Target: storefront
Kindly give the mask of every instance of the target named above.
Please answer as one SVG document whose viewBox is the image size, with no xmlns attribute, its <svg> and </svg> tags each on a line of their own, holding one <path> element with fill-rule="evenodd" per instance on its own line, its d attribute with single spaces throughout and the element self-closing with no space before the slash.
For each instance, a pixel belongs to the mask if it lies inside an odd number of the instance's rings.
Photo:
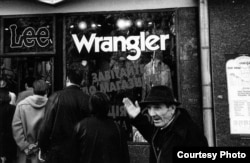
<svg viewBox="0 0 250 163">
<path fill-rule="evenodd" d="M 173 23 L 175 11 L 151 11 L 149 12 L 134 12 L 112 13 L 100 14 L 102 13 L 90 14 L 67 15 L 65 18 L 65 28 L 66 44 L 65 52 L 66 68 L 73 62 L 81 62 L 86 68 L 86 74 L 82 86 L 83 91 L 88 94 L 92 94 L 98 91 L 104 92 L 108 94 L 112 102 L 112 106 L 109 115 L 118 121 L 127 131 L 132 129 L 126 121 L 127 116 L 122 103 L 122 98 L 128 97 L 135 101 L 141 101 L 145 96 L 152 85 L 162 84 L 172 87 L 177 88 L 177 83 L 176 68 L 175 31 Z M 128 135 L 129 139 L 132 140 L 132 136 Z"/>
<path fill-rule="evenodd" d="M 2 26 L 1 30 L 2 36 L 2 42 L 1 47 L 3 47 L 0 61 L 1 65 L 1 77 L 8 80 L 10 90 L 16 93 L 20 92 L 24 90 L 24 82 L 26 78 L 32 77 L 37 79 L 41 78 L 47 81 L 51 85 L 50 94 L 54 89 L 54 59 L 55 51 L 54 22 L 54 17 L 52 16 L 47 17 L 39 16 L 25 16 L 21 17 L 17 16 L 11 16 L 7 17 L 4 17 L 1 22 Z"/>
</svg>

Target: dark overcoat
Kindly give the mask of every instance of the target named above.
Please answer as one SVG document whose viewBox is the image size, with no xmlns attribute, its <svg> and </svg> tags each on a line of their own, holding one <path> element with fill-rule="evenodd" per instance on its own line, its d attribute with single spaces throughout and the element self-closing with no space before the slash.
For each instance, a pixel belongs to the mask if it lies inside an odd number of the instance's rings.
<svg viewBox="0 0 250 163">
<path fill-rule="evenodd" d="M 12 121 L 15 111 L 15 106 L 8 103 L 4 103 L 0 104 L 0 156 L 3 157 L 3 156 L 7 158 L 7 163 L 10 162 L 16 158 L 17 146 L 13 137 L 12 130 Z"/>
<path fill-rule="evenodd" d="M 56 92 L 50 96 L 45 109 L 45 115 L 41 130 L 39 136 L 38 144 L 40 147 L 42 152 L 46 157 L 47 163 L 75 163 L 74 149 L 72 143 L 72 137 L 75 125 L 85 117 L 89 116 L 89 106 L 88 108 L 89 95 L 85 94 L 77 85 L 73 85 L 67 87 L 63 90 Z"/>
<path fill-rule="evenodd" d="M 174 147 L 201 147 L 208 146 L 207 140 L 202 131 L 194 122 L 191 118 L 187 111 L 184 109 L 176 108 L 175 118 L 169 126 L 163 129 L 155 127 L 149 120 L 145 115 L 139 114 L 136 118 L 132 120 L 132 124 L 138 129 L 145 139 L 149 142 L 151 146 L 150 159 L 150 163 L 173 163 L 173 151 Z"/>
<path fill-rule="evenodd" d="M 75 129 L 75 134 L 74 138 L 77 151 L 78 151 L 77 156 L 78 160 L 77 163 L 129 163 L 129 158 L 128 147 L 125 134 L 122 128 L 112 120 L 104 117 L 102 118 L 91 117 L 85 119 L 78 123 Z"/>
</svg>

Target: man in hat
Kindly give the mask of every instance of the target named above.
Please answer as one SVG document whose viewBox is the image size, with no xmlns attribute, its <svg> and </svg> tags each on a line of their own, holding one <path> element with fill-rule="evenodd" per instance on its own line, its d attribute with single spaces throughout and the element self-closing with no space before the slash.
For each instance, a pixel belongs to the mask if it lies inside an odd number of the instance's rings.
<svg viewBox="0 0 250 163">
<path fill-rule="evenodd" d="M 139 103 L 136 101 L 134 105 L 131 100 L 127 98 L 123 99 L 124 106 L 128 114 L 132 120 L 132 124 L 138 129 L 145 139 L 149 142 L 151 146 L 150 159 L 150 163 L 173 163 L 173 148 L 179 146 L 177 147 L 200 146 L 208 146 L 207 141 L 203 133 L 197 125 L 193 121 L 188 113 L 185 109 L 177 108 L 180 103 L 176 101 L 170 88 L 166 86 L 153 86 L 145 100 Z M 142 114 L 141 111 L 142 109 L 146 109 L 152 121 L 152 124 L 149 120 L 147 116 Z"/>
</svg>

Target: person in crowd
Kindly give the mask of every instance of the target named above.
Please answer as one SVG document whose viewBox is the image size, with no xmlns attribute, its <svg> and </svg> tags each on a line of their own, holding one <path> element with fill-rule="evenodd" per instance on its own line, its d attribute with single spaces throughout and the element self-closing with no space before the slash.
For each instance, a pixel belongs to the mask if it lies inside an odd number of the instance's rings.
<svg viewBox="0 0 250 163">
<path fill-rule="evenodd" d="M 88 108 L 89 95 L 86 94 L 80 89 L 80 85 L 83 79 L 84 71 L 84 67 L 79 63 L 74 63 L 69 66 L 67 73 L 66 85 L 65 89 L 58 91 L 54 93 L 50 96 L 47 104 L 45 110 L 45 117 L 39 137 L 38 145 L 40 146 L 42 158 L 46 160 L 47 163 L 75 163 L 74 151 L 72 141 L 72 137 L 75 125 L 84 118 L 90 114 L 89 107 Z"/>
<path fill-rule="evenodd" d="M 75 128 L 73 139 L 75 143 L 77 151 L 77 159 L 78 157 L 77 163 L 129 163 L 129 158 L 128 147 L 124 132 L 122 128 L 118 124 L 108 117 L 108 112 L 110 108 L 110 101 L 108 96 L 104 93 L 100 92 L 97 92 L 91 96 L 89 102 L 90 109 L 92 116 L 84 119 L 77 124 Z"/>
<path fill-rule="evenodd" d="M 8 90 L 10 98 L 10 104 L 15 105 L 16 105 L 16 94 L 15 93 L 10 91 L 8 87 L 7 81 L 5 79 L 1 78 L 0 81 L 0 87 L 1 89 L 5 89 Z"/>
<path fill-rule="evenodd" d="M 125 97 L 123 100 L 124 106 L 128 114 L 132 118 L 131 122 L 140 132 L 143 136 L 150 144 L 152 148 L 150 155 L 150 162 L 153 163 L 173 163 L 173 148 L 179 146 L 177 147 L 200 146 L 208 146 L 206 138 L 203 133 L 195 122 L 191 118 L 187 111 L 184 109 L 177 107 L 180 103 L 176 101 L 170 88 L 166 86 L 155 86 L 151 88 L 151 89 L 147 97 L 143 101 L 139 103 L 136 100 L 135 105 L 129 98 Z M 151 119 L 152 124 L 146 115 L 141 113 L 142 109 L 146 109 Z"/>
<path fill-rule="evenodd" d="M 12 125 L 11 127 L 13 117 L 15 110 L 15 106 L 10 104 L 10 98 L 9 93 L 8 91 L 4 89 L 0 89 L 0 156 L 1 160 L 0 161 L 7 163 L 13 163 L 16 157 L 16 151 L 17 147 L 14 139 L 12 133 Z"/>
<path fill-rule="evenodd" d="M 22 100 L 29 96 L 30 96 L 34 94 L 33 89 L 33 83 L 35 80 L 35 78 L 33 77 L 29 77 L 25 79 L 25 85 L 24 83 L 25 89 L 25 90 L 19 93 L 17 98 L 16 103 L 17 104 Z"/>
<path fill-rule="evenodd" d="M 45 81 L 43 80 L 36 80 L 33 84 L 34 91 L 34 95 L 26 97 L 24 100 L 20 101 L 16 107 L 16 110 L 13 118 L 12 125 L 13 135 L 17 145 L 19 147 L 17 159 L 17 163 L 27 163 L 25 162 L 33 163 L 37 163 L 39 162 L 37 157 L 38 151 L 38 145 L 37 147 L 38 141 L 38 134 L 40 130 L 42 122 L 44 115 L 45 106 L 47 102 L 48 99 L 46 93 L 47 95 L 47 85 Z"/>
</svg>

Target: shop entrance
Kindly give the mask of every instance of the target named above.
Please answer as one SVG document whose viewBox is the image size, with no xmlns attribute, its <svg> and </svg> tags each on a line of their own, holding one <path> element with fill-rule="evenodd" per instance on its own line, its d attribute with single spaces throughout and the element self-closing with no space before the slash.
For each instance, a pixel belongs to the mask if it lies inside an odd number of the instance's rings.
<svg viewBox="0 0 250 163">
<path fill-rule="evenodd" d="M 36 79 L 43 79 L 48 83 L 50 87 L 49 90 L 49 94 L 54 91 L 54 87 L 53 80 L 54 82 L 53 73 L 53 67 L 54 59 L 51 57 L 35 57 L 31 56 L 33 57 L 16 57 L 4 58 L 0 58 L 1 71 L 0 72 L 0 77 L 5 79 L 7 82 L 9 89 L 17 95 L 17 94 L 25 89 L 24 86 L 24 82 L 26 78 L 31 77 L 35 78 Z"/>
</svg>

